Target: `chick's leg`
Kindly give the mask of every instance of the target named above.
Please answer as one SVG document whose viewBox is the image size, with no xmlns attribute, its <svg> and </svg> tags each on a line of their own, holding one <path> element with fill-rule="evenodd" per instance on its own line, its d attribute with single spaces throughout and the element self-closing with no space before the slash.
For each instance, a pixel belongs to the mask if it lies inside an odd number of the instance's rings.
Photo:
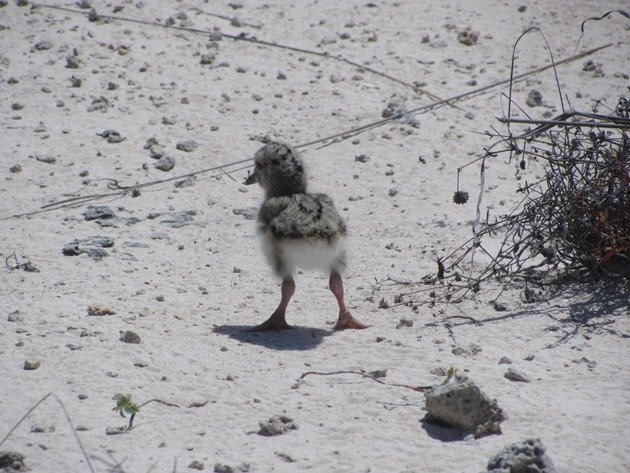
<svg viewBox="0 0 630 473">
<path fill-rule="evenodd" d="M 247 329 L 247 331 L 251 332 L 284 329 L 288 329 L 292 327 L 287 324 L 285 317 L 288 304 L 295 291 L 296 285 L 292 276 L 288 275 L 283 278 L 281 292 L 281 301 L 277 308 L 268 320 L 259 325 Z"/>
<path fill-rule="evenodd" d="M 355 319 L 345 305 L 343 283 L 341 276 L 337 271 L 333 270 L 331 273 L 329 281 L 329 286 L 331 291 L 337 300 L 339 307 L 339 317 L 334 327 L 335 330 L 348 329 L 364 329 L 370 327 L 362 323 Z"/>
</svg>

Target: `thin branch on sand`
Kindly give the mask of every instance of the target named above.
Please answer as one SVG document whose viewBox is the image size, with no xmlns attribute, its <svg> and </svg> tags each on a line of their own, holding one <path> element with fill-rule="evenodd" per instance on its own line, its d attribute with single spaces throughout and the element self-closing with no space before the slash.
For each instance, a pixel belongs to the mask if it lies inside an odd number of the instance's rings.
<svg viewBox="0 0 630 473">
<path fill-rule="evenodd" d="M 402 387 L 418 392 L 423 392 L 429 390 L 433 386 L 413 386 L 404 384 L 392 383 L 386 383 L 379 379 L 369 374 L 358 371 L 344 370 L 339 371 L 329 372 L 320 372 L 312 371 L 306 372 L 301 375 L 299 379 L 302 379 L 309 375 L 316 375 L 325 376 L 343 374 L 354 374 L 359 375 L 363 377 L 371 379 L 379 383 L 387 386 Z"/>
</svg>

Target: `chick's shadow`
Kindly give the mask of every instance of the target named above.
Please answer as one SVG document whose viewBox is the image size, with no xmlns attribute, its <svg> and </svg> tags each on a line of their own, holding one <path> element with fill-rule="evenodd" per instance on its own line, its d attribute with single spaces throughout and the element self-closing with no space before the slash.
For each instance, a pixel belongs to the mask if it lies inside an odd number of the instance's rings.
<svg viewBox="0 0 630 473">
<path fill-rule="evenodd" d="M 313 349 L 322 343 L 323 339 L 333 334 L 332 331 L 318 328 L 295 326 L 290 329 L 259 332 L 246 332 L 253 326 L 243 325 L 214 325 L 213 332 L 224 335 L 243 343 L 261 346 L 271 349 L 283 351 L 300 351 Z"/>
</svg>

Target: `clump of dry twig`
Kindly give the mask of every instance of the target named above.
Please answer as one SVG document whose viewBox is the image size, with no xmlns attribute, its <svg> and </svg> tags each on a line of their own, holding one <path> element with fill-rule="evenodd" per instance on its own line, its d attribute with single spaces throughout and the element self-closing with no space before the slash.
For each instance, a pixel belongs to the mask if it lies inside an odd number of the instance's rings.
<svg viewBox="0 0 630 473">
<path fill-rule="evenodd" d="M 622 97 L 611 115 L 575 112 L 562 114 L 553 120 L 526 120 L 539 126 L 519 136 L 507 135 L 498 137 L 507 147 L 498 152 L 487 152 L 486 159 L 506 151 L 524 169 L 533 162 L 542 162 L 545 176 L 536 182 L 518 186 L 518 192 L 524 196 L 513 212 L 490 221 L 478 222 L 473 237 L 447 256 L 438 260 L 438 272 L 424 278 L 423 284 L 438 284 L 441 291 L 423 289 L 408 293 L 428 292 L 428 303 L 458 301 L 471 292 L 478 292 L 484 282 L 492 279 L 504 282 L 503 289 L 516 282 L 525 287 L 524 298 L 526 302 L 536 301 L 536 293 L 529 288 L 549 280 L 549 274 L 587 274 L 630 277 L 630 158 L 630 102 Z M 498 250 L 491 250 L 487 242 L 501 235 Z M 506 123 L 525 121 L 507 118 L 500 120 Z"/>
<path fill-rule="evenodd" d="M 492 280 L 502 282 L 500 292 L 492 301 L 498 311 L 507 310 L 498 300 L 505 289 L 516 284 L 522 291 L 524 302 L 535 302 L 541 293 L 534 290 L 560 278 L 550 276 L 580 275 L 630 277 L 630 118 L 630 102 L 625 98 L 620 98 L 616 107 L 608 114 L 565 111 L 561 88 L 554 68 L 563 113 L 551 120 L 512 118 L 512 80 L 510 86 L 507 117 L 499 120 L 506 125 L 506 132 L 487 133 L 495 141 L 481 157 L 458 169 L 457 188 L 453 199 L 456 204 L 465 204 L 469 194 L 460 189 L 460 174 L 463 167 L 481 161 L 481 180 L 473 237 L 446 256 L 438 258 L 436 273 L 428 275 L 419 282 L 403 282 L 390 279 L 378 282 L 374 288 L 405 285 L 409 290 L 395 297 L 395 305 L 408 305 L 417 310 L 417 305 L 458 302 L 471 293 L 478 293 L 484 284 Z M 522 172 L 532 165 L 542 165 L 543 177 L 532 183 L 519 184 L 517 192 L 523 196 L 517 206 L 508 214 L 491 219 L 489 214 L 482 220 L 480 210 L 484 187 L 486 160 L 505 154 L 509 163 L 517 163 Z M 534 126 L 523 133 L 514 134 L 511 127 L 516 123 Z"/>
</svg>

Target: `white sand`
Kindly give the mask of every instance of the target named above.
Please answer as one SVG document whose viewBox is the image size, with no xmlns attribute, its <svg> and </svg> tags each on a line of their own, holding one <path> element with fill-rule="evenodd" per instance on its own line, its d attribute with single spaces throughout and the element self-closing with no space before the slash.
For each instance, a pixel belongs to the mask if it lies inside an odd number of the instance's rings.
<svg viewBox="0 0 630 473">
<path fill-rule="evenodd" d="M 96 200 L 95 205 L 109 205 L 121 220 L 118 227 L 103 228 L 81 216 L 87 207 L 65 208 L 0 222 L 0 258 L 29 259 L 41 272 L 3 269 L 0 278 L 0 439 L 42 397 L 52 391 L 63 401 L 88 453 L 110 462 L 118 459 L 126 472 L 185 470 L 194 459 L 212 471 L 216 462 L 236 467 L 249 462 L 251 471 L 479 472 L 504 445 L 530 437 L 541 437 L 560 472 L 621 472 L 630 469 L 629 434 L 628 308 L 591 293 L 534 305 L 521 304 L 516 291 L 505 296 L 509 312 L 495 312 L 483 290 L 478 300 L 450 307 L 448 315 L 471 315 L 486 323 L 476 326 L 459 319 L 446 328 L 436 307 L 378 309 L 381 296 L 392 302 L 401 286 L 372 294 L 372 284 L 387 277 L 416 281 L 435 268 L 435 259 L 470 237 L 479 167 L 467 167 L 461 182 L 473 199 L 466 207 L 452 204 L 457 168 L 481 154 L 489 139 L 476 133 L 498 125 L 504 88 L 496 89 L 419 116 L 420 128 L 394 122 L 324 148 L 305 147 L 314 190 L 331 194 L 353 233 L 350 266 L 345 278 L 347 301 L 357 318 L 374 326 L 364 331 L 331 332 L 338 313 L 324 274 L 297 275 L 297 292 L 289 307 L 288 319 L 298 330 L 268 334 L 242 334 L 241 329 L 267 319 L 279 300 L 279 288 L 262 256 L 253 223 L 232 210 L 259 206 L 262 191 L 242 185 L 245 169 L 217 178 L 202 173 L 191 187 L 176 188 L 171 182 L 142 189 L 140 197 Z M 220 41 L 213 65 L 200 65 L 200 55 L 213 51 L 203 35 L 126 22 L 92 23 L 77 13 L 17 6 L 12 0 L 0 10 L 0 167 L 0 217 L 39 210 L 43 204 L 73 196 L 103 193 L 113 178 L 125 186 L 170 177 L 251 157 L 260 144 L 250 138 L 267 135 L 296 145 L 378 120 L 392 94 L 406 97 L 410 109 L 432 101 L 393 81 L 326 58 L 244 42 Z M 277 2 L 245 1 L 236 11 L 226 2 L 117 1 L 92 3 L 101 14 L 123 5 L 118 15 L 155 22 L 185 11 L 192 27 L 253 35 L 260 39 L 337 54 L 413 83 L 444 99 L 508 77 L 513 42 L 527 26 L 542 27 L 557 60 L 573 55 L 584 18 L 628 5 L 624 0 L 539 2 L 399 1 L 351 1 Z M 464 370 L 507 411 L 502 435 L 450 442 L 447 430 L 422 426 L 424 395 L 352 375 L 298 377 L 307 371 L 388 369 L 385 382 L 429 386 L 443 379 L 430 371 L 452 365 Z M 629 37 L 627 20 L 617 16 L 589 24 L 577 52 L 614 42 L 613 46 L 558 70 L 563 91 L 577 109 L 589 111 L 597 99 L 612 107 L 628 89 Z M 0 447 L 24 453 L 34 472 L 89 471 L 58 404 L 49 398 Z M 500 214 L 516 203 L 514 165 L 490 161 L 483 207 Z M 534 116 L 561 111 L 551 70 L 516 84 L 515 98 L 523 107 L 530 89 L 542 91 L 544 106 L 526 110 Z M 151 402 L 138 413 L 134 429 L 125 435 L 105 436 L 106 427 L 126 424 L 111 410 L 115 393 L 131 394 L 138 403 L 155 398 L 180 405 L 179 409 Z M 76 238 L 108 236 L 116 242 L 102 261 L 62 255 L 62 248 Z M 541 39 L 533 34 L 520 43 L 517 73 L 550 63 Z M 293 418 L 300 429 L 275 437 L 257 436 L 258 422 L 280 413 Z M 169 174 L 156 170 L 144 144 L 154 136 L 177 162 Z M 174 229 L 161 223 L 169 212 L 196 211 L 192 225 Z M 503 355 L 531 377 L 532 383 L 515 383 L 504 378 Z M 468 27 L 481 34 L 477 46 L 458 43 L 456 32 Z M 194 6 L 261 27 L 236 27 L 219 18 L 196 13 Z M 127 140 L 111 144 L 95 133 L 116 129 Z M 603 65 L 603 78 L 581 69 L 587 58 Z M 89 305 L 112 307 L 116 315 L 87 316 Z M 175 149 L 176 142 L 194 139 L 200 146 L 189 154 Z M 139 333 L 140 345 L 119 342 L 120 330 Z M 86 111 L 102 95 L 111 103 L 107 111 Z M 476 355 L 453 355 L 453 347 L 481 346 Z M 80 68 L 66 69 L 66 57 L 78 49 Z M 24 361 L 33 358 L 42 362 L 38 370 L 23 370 Z M 30 51 L 42 39 L 52 42 L 50 50 Z M 395 329 L 400 318 L 413 319 L 414 326 Z M 92 458 L 95 471 L 109 471 L 105 462 Z M 54 165 L 36 160 L 34 156 L 53 156 Z M 71 87 L 72 76 L 82 79 L 81 87 Z M 354 160 L 362 153 L 370 158 L 366 164 Z M 17 309 L 20 321 L 7 321 Z M 570 322 L 571 314 L 588 324 Z M 22 172 L 8 172 L 17 163 Z"/>
</svg>

